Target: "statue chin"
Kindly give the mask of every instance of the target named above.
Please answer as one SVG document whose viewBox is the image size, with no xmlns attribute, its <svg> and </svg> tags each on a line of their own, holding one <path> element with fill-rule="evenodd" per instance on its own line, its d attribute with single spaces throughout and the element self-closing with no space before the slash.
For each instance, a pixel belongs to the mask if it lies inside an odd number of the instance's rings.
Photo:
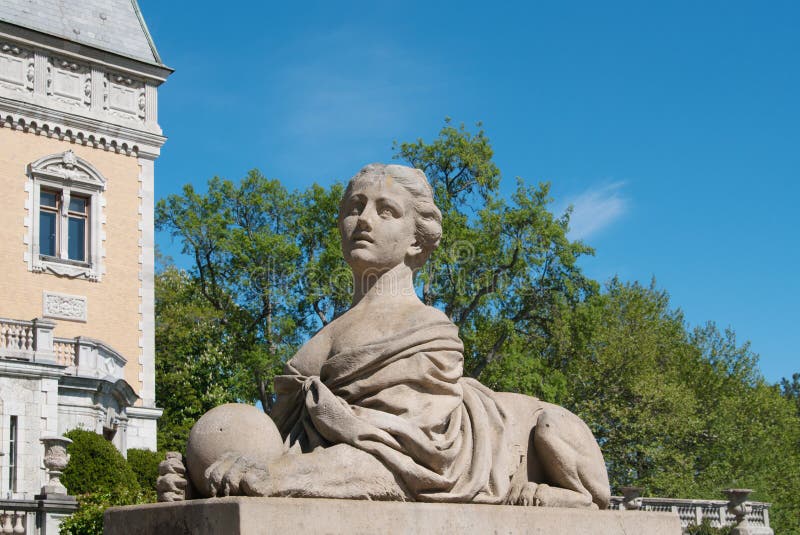
<svg viewBox="0 0 800 535">
<path fill-rule="evenodd" d="M 275 424 L 264 412 L 253 406 L 242 404 L 226 404 L 214 408 L 202 416 L 193 427 L 188 438 L 186 453 L 187 466 L 191 482 L 198 493 L 209 498 L 207 473 L 214 463 L 228 456 L 235 455 L 246 459 L 254 465 L 266 466 L 280 457 L 284 452 L 283 443 Z"/>
</svg>

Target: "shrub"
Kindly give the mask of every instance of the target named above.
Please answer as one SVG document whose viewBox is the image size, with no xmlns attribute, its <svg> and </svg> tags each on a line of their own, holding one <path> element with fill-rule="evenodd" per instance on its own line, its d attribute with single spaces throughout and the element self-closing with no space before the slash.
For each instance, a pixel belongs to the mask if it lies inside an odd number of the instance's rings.
<svg viewBox="0 0 800 535">
<path fill-rule="evenodd" d="M 67 450 L 71 457 L 62 477 L 62 481 L 71 495 L 79 495 L 91 493 L 116 492 L 138 494 L 141 488 L 136 475 L 119 451 L 109 442 L 99 435 L 95 433 L 81 429 L 74 429 L 64 434 L 74 442 L 68 446 Z"/>
<path fill-rule="evenodd" d="M 707 519 L 704 519 L 700 525 L 694 524 L 688 525 L 686 533 L 689 535 L 730 535 L 732 527 L 728 526 L 722 527 L 720 528 L 712 527 L 710 523 Z"/>
<path fill-rule="evenodd" d="M 156 488 L 156 482 L 158 475 L 158 466 L 160 462 L 164 460 L 165 456 L 163 452 L 155 452 L 150 450 L 140 449 L 128 449 L 127 454 L 127 461 L 136 476 L 139 483 L 142 489 L 145 493 L 155 492 Z"/>
<path fill-rule="evenodd" d="M 64 520 L 59 527 L 59 534 L 64 535 L 103 535 L 103 518 L 105 510 L 109 507 L 142 503 L 146 503 L 141 493 L 133 493 L 126 490 L 121 491 L 108 491 L 84 494 L 77 497 L 79 507 L 78 511 Z"/>
</svg>

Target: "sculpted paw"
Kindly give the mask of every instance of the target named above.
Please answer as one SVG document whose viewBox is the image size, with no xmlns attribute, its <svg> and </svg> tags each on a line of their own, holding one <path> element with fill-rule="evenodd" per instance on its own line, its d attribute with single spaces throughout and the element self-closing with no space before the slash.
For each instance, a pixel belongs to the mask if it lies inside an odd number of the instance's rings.
<svg viewBox="0 0 800 535">
<path fill-rule="evenodd" d="M 507 503 L 511 505 L 533 506 L 537 506 L 541 505 L 540 501 L 536 494 L 539 486 L 537 483 L 529 482 L 525 482 L 514 486 L 508 498 Z"/>
<path fill-rule="evenodd" d="M 267 493 L 268 472 L 265 467 L 259 465 L 236 452 L 230 452 L 211 465 L 204 474 L 206 482 L 208 495 L 212 497 L 243 495 L 263 496 Z"/>
<path fill-rule="evenodd" d="M 253 466 L 246 472 L 241 480 L 240 488 L 243 493 L 248 496 L 270 496 L 273 492 L 268 470 L 262 467 Z"/>
</svg>

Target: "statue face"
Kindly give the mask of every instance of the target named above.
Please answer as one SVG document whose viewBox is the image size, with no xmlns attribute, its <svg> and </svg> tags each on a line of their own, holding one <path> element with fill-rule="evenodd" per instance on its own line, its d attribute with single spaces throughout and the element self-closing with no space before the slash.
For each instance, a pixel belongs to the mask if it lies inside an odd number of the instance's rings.
<svg viewBox="0 0 800 535">
<path fill-rule="evenodd" d="M 412 195 L 403 187 L 395 183 L 389 178 L 375 180 L 361 179 L 353 185 L 349 195 L 344 201 L 340 228 L 344 258 L 355 271 L 360 272 L 370 269 L 381 270 L 390 269 L 405 261 L 406 255 L 417 252 L 415 230 L 415 215 Z"/>
</svg>

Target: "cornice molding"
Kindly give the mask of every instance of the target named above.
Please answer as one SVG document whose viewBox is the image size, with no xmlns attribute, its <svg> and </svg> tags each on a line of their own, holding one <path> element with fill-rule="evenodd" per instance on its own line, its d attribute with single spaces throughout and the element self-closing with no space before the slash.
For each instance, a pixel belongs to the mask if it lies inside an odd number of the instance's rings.
<svg viewBox="0 0 800 535">
<path fill-rule="evenodd" d="M 159 135 L 109 123 L 102 121 L 11 99 L 0 96 L 0 126 L 79 144 L 136 157 L 155 160 L 160 154 L 160 148 L 166 141 L 166 137 Z"/>
</svg>

